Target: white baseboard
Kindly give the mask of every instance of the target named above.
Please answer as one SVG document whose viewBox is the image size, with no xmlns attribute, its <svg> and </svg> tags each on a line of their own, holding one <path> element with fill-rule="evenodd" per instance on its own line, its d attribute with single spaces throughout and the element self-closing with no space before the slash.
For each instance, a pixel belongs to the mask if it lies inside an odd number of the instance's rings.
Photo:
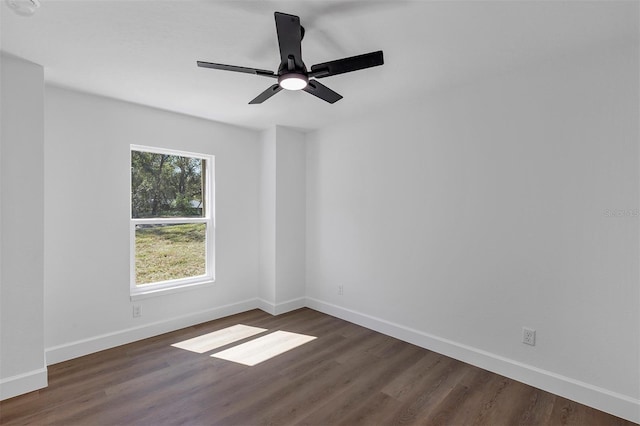
<svg viewBox="0 0 640 426">
<path fill-rule="evenodd" d="M 264 299 L 260 298 L 258 300 L 258 309 L 259 309 L 269 314 L 274 315 L 275 315 L 275 304 Z"/>
<path fill-rule="evenodd" d="M 49 365 L 75 358 L 161 334 L 224 317 L 248 311 L 259 307 L 258 299 L 250 299 L 239 302 L 168 319 L 97 336 L 52 347 L 45 349 L 46 363 Z"/>
<path fill-rule="evenodd" d="M 416 345 L 487 370 L 583 404 L 640 424 L 640 400 L 574 379 L 513 360 L 475 348 L 445 339 L 414 329 L 342 307 L 313 298 L 307 297 L 305 302 L 307 307 L 345 320 Z"/>
<path fill-rule="evenodd" d="M 293 299 L 278 303 L 275 306 L 275 310 L 273 315 L 280 315 L 301 308 L 306 307 L 306 297 L 301 297 L 299 298 Z"/>
<path fill-rule="evenodd" d="M 47 367 L 42 368 L 25 373 L 5 378 L 0 380 L 0 401 L 40 389 L 47 387 Z"/>
<path fill-rule="evenodd" d="M 258 299 L 258 308 L 269 314 L 274 315 L 279 315 L 298 309 L 302 308 L 306 306 L 306 298 L 301 297 L 299 298 L 293 299 L 276 304 L 262 299 Z"/>
</svg>

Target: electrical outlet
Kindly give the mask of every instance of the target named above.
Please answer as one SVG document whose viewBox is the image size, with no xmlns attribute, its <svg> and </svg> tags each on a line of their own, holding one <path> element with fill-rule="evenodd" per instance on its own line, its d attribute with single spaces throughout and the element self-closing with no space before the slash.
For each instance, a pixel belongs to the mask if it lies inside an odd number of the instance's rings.
<svg viewBox="0 0 640 426">
<path fill-rule="evenodd" d="M 141 310 L 141 305 L 133 305 L 132 308 L 132 315 L 134 318 L 141 317 L 142 313 Z"/>
<path fill-rule="evenodd" d="M 523 327 L 522 332 L 522 343 L 527 344 L 535 347 L 536 330 L 531 328 Z"/>
<path fill-rule="evenodd" d="M 338 295 L 343 295 L 344 293 L 344 287 L 343 285 L 339 285 L 338 288 Z"/>
</svg>

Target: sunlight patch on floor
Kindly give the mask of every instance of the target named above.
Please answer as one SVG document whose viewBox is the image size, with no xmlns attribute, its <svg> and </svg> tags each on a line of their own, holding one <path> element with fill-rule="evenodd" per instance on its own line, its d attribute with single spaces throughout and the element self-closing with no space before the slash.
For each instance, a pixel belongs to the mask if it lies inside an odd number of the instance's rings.
<svg viewBox="0 0 640 426">
<path fill-rule="evenodd" d="M 316 339 L 316 337 L 312 336 L 283 331 L 276 331 L 272 333 L 255 339 L 250 341 L 214 354 L 210 356 L 242 364 L 249 366 L 253 366 L 292 349 Z"/>
<path fill-rule="evenodd" d="M 235 342 L 267 331 L 267 329 L 249 326 L 241 324 L 238 324 L 233 326 L 203 335 L 170 345 L 174 347 L 198 353 L 203 353 Z"/>
</svg>

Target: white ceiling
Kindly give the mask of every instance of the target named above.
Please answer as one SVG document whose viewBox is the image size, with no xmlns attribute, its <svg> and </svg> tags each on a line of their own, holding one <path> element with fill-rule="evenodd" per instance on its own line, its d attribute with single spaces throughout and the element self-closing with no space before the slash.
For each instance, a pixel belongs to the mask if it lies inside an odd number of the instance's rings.
<svg viewBox="0 0 640 426">
<path fill-rule="evenodd" d="M 629 43 L 638 43 L 639 1 L 593 1 L 350 1 L 163 1 L 155 0 L 97 1 L 40 0 L 42 5 L 34 16 L 22 17 L 12 12 L 4 2 L 0 7 L 2 50 L 43 65 L 47 81 L 54 84 L 200 117 L 256 128 L 278 124 L 311 129 L 389 104 L 397 105 L 406 99 L 555 57 Z M 273 15 L 274 10 L 299 15 L 306 30 L 303 46 L 303 57 L 307 65 L 378 50 L 384 50 L 385 66 L 322 79 L 323 83 L 343 95 L 343 99 L 332 106 L 303 92 L 281 92 L 261 105 L 247 105 L 249 101 L 273 83 L 272 79 L 245 74 L 197 68 L 197 60 L 276 70 L 280 62 Z"/>
</svg>

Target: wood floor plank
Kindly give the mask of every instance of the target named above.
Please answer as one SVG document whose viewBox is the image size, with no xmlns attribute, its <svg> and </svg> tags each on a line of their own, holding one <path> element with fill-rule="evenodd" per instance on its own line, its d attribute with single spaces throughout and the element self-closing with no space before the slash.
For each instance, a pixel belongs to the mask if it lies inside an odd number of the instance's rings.
<svg viewBox="0 0 640 426">
<path fill-rule="evenodd" d="M 360 406 L 352 410 L 337 421 L 336 424 L 344 426 L 359 425 L 383 425 L 390 424 L 385 420 L 389 413 L 397 411 L 401 405 L 399 401 L 382 392 L 373 393 L 365 399 Z"/>
<path fill-rule="evenodd" d="M 232 347 L 222 351 L 213 353 L 210 357 L 227 360 L 249 366 L 254 366 L 258 364 L 308 343 L 317 337 L 279 330 Z"/>
<path fill-rule="evenodd" d="M 315 344 L 323 349 L 317 351 L 300 366 L 287 367 L 282 373 L 286 381 L 276 380 L 269 383 L 270 392 L 264 395 L 257 401 L 243 404 L 244 409 L 235 408 L 234 416 L 224 418 L 222 423 L 233 424 L 245 421 L 254 424 L 277 424 L 281 421 L 288 422 L 296 421 L 307 412 L 333 396 L 339 390 L 365 373 L 371 366 L 362 360 L 352 364 L 338 363 L 332 359 L 337 354 L 347 355 L 351 353 L 359 354 L 359 345 L 338 335 L 343 344 L 331 345 L 326 341 L 319 341 Z M 246 411 L 256 413 L 256 418 L 246 418 Z M 326 366 L 319 375 L 315 373 L 317 366 Z M 308 371 L 314 371 L 314 375 L 309 375 Z M 378 358 L 370 357 L 377 362 Z M 299 362 L 292 358 L 293 363 Z M 286 400 L 286 405 L 280 402 Z M 307 348 L 312 349 L 311 344 Z"/>
<path fill-rule="evenodd" d="M 551 416 L 556 400 L 556 396 L 547 392 L 542 391 L 538 389 L 534 389 L 529 399 L 529 403 L 525 410 L 524 409 L 517 423 L 520 426 L 533 426 L 541 424 L 549 424 Z"/>
<path fill-rule="evenodd" d="M 476 411 L 477 416 L 473 420 L 473 424 L 480 426 L 485 424 L 508 425 L 513 421 L 511 418 L 513 409 L 512 405 L 521 404 L 521 399 L 523 396 L 520 392 L 524 389 L 516 387 L 518 383 L 506 378 L 502 377 L 500 379 L 488 385 L 485 394 L 486 399 L 482 407 Z M 527 387 L 525 389 L 533 390 L 533 388 Z"/>
<path fill-rule="evenodd" d="M 443 356 L 429 351 L 413 365 L 406 368 L 403 372 L 399 374 L 383 387 L 381 391 L 386 394 L 397 400 L 402 401 L 406 401 L 406 396 L 421 391 L 420 385 L 426 377 L 433 373 L 433 368 L 441 363 L 446 359 Z"/>
<path fill-rule="evenodd" d="M 242 324 L 236 324 L 219 330 L 176 342 L 171 346 L 181 349 L 183 349 L 198 353 L 205 353 L 256 335 L 268 331 L 262 328 L 249 326 Z"/>
<path fill-rule="evenodd" d="M 460 415 L 464 410 L 464 406 L 474 402 L 474 397 L 482 393 L 483 389 L 491 378 L 492 374 L 484 370 L 472 367 L 468 367 L 468 371 L 454 387 L 445 400 L 438 404 L 430 416 L 421 417 L 425 422 L 435 425 L 444 425 L 455 424 L 461 420 L 467 421 L 467 416 Z"/>
<path fill-rule="evenodd" d="M 378 391 L 398 373 L 398 369 L 403 370 L 407 364 L 411 365 L 424 355 L 422 350 L 412 345 L 392 345 L 396 349 L 393 355 L 383 358 L 378 357 L 370 353 L 363 354 L 363 359 L 353 366 L 366 365 L 367 374 L 359 375 L 356 379 L 352 380 L 340 387 L 331 399 L 314 410 L 302 419 L 300 423 L 313 425 L 322 424 L 335 424 L 354 410 L 358 410 L 364 404 L 367 396 L 374 392 Z"/>
<path fill-rule="evenodd" d="M 49 366 L 49 386 L 44 389 L 0 402 L 0 425 L 63 425 L 67 426 L 120 425 L 287 425 L 302 424 L 325 425 L 406 425 L 410 424 L 449 425 L 528 425 L 631 426 L 629 422 L 594 409 L 327 315 L 305 308 L 275 317 L 255 310 L 201 324 L 54 365 Z M 222 330 L 238 324 L 267 329 L 267 333 L 283 331 L 313 336 L 317 339 L 251 367 L 193 352 L 170 346 L 174 343 Z M 223 350 L 254 339 L 260 334 L 215 349 Z"/>
<path fill-rule="evenodd" d="M 421 386 L 415 388 L 411 395 L 407 395 L 401 409 L 394 413 L 389 420 L 389 424 L 396 424 L 400 425 L 413 424 L 420 419 L 428 417 L 433 410 L 446 398 L 456 384 L 469 371 L 463 364 L 451 359 L 445 359 L 434 368 L 431 376 L 423 380 Z"/>
</svg>

